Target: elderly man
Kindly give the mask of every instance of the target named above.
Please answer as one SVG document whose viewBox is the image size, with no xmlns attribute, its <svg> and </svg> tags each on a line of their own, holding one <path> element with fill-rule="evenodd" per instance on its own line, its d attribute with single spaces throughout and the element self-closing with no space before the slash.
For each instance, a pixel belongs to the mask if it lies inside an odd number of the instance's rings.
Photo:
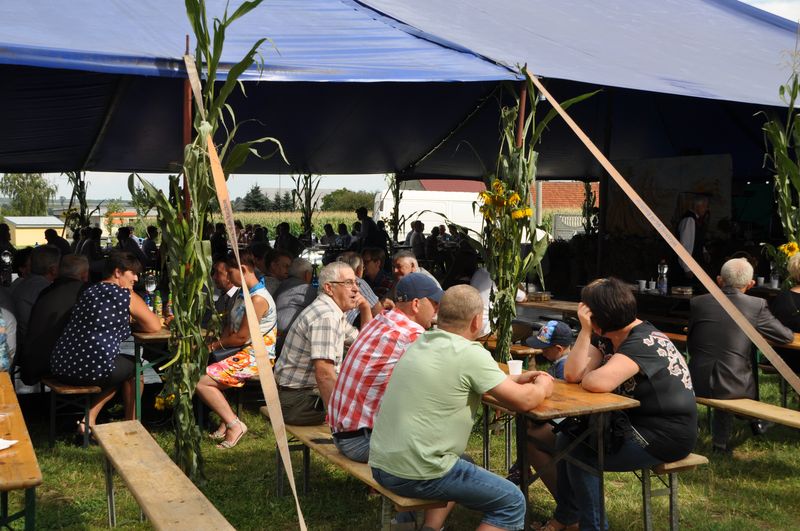
<svg viewBox="0 0 800 531">
<path fill-rule="evenodd" d="M 55 280 L 58 275 L 58 271 L 60 259 L 60 251 L 54 246 L 47 245 L 33 248 L 30 255 L 30 274 L 21 281 L 11 286 L 11 295 L 15 303 L 19 342 L 23 344 L 27 330 L 32 308 L 40 293 Z"/>
<path fill-rule="evenodd" d="M 275 299 L 277 315 L 277 326 L 279 338 L 275 349 L 280 352 L 283 341 L 292 324 L 302 310 L 309 306 L 317 296 L 316 290 L 311 285 L 313 266 L 309 261 L 303 258 L 295 258 L 289 268 L 289 277 L 281 283 L 276 293 Z"/>
<path fill-rule="evenodd" d="M 464 284 L 447 289 L 441 300 L 438 315 L 438 329 L 424 332 L 397 363 L 383 397 L 371 436 L 369 462 L 375 481 L 402 496 L 449 501 L 448 507 L 426 511 L 423 529 L 441 529 L 454 502 L 485 513 L 480 529 L 516 530 L 524 527 L 525 504 L 522 492 L 512 483 L 461 458 L 473 427 L 473 417 L 485 392 L 513 410 L 523 412 L 534 408 L 552 393 L 553 378 L 546 373 L 534 371 L 508 377 L 475 340 L 479 336 L 482 325 L 482 302 L 477 290 Z"/>
<path fill-rule="evenodd" d="M 709 197 L 704 195 L 696 195 L 691 206 L 682 216 L 677 225 L 677 236 L 682 245 L 700 265 L 707 262 L 705 244 L 705 238 L 707 215 L 709 211 Z M 679 270 L 676 269 L 673 282 L 690 283 L 694 282 L 694 274 L 686 263 L 678 259 Z"/>
<path fill-rule="evenodd" d="M 707 294 L 692 299 L 687 345 L 690 358 L 689 367 L 696 396 L 719 399 L 757 398 L 757 389 L 753 369 L 752 345 L 749 339 L 711 295 Z M 780 323 L 770 312 L 764 299 L 744 294 L 754 285 L 752 266 L 745 258 L 729 259 L 722 267 L 717 282 L 727 297 L 758 331 L 768 339 L 777 342 L 789 342 L 793 340 L 793 332 Z M 716 452 L 729 452 L 728 444 L 732 430 L 733 418 L 731 414 L 714 409 L 712 425 L 712 441 Z M 751 425 L 755 434 L 763 433 L 763 426 L 757 421 Z"/>
<path fill-rule="evenodd" d="M 430 278 L 420 273 L 413 273 L 400 280 L 397 291 L 398 301 L 393 309 L 379 314 L 364 327 L 345 358 L 330 401 L 328 420 L 336 447 L 346 456 L 355 461 L 367 463 L 369 455 L 370 434 L 385 390 L 397 361 L 402 357 L 408 347 L 429 327 L 437 311 L 443 292 Z"/>
<path fill-rule="evenodd" d="M 27 385 L 34 385 L 44 376 L 50 373 L 49 361 L 51 351 L 66 326 L 73 308 L 82 292 L 86 288 L 89 277 L 89 262 L 85 256 L 71 255 L 63 256 L 60 263 L 58 276 L 52 284 L 42 290 L 31 310 L 24 347 L 20 352 L 21 377 Z"/>
<path fill-rule="evenodd" d="M 345 341 L 354 341 L 359 331 L 346 321 L 345 312 L 358 307 L 361 313 L 361 321 L 364 326 L 371 318 L 370 306 L 358 291 L 355 273 L 350 266 L 341 262 L 334 262 L 323 268 L 319 275 L 319 294 L 315 301 L 300 313 L 288 333 L 281 353 L 276 362 L 274 371 L 284 418 L 287 424 L 302 425 L 312 425 L 322 423 L 343 357 Z"/>
<path fill-rule="evenodd" d="M 353 251 L 349 251 L 341 254 L 336 260 L 348 264 L 354 270 L 360 294 L 367 300 L 371 307 L 372 315 L 376 315 L 383 310 L 383 306 L 369 284 L 363 279 L 364 269 L 364 264 L 363 260 L 359 254 Z M 355 308 L 347 312 L 347 321 L 351 324 L 355 324 L 356 320 L 359 316 L 359 311 Z"/>
<path fill-rule="evenodd" d="M 432 278 L 438 285 L 439 283 L 432 274 L 418 265 L 417 259 L 414 253 L 409 251 L 402 251 L 395 254 L 393 260 L 393 274 L 396 281 L 413 272 L 420 272 Z"/>
</svg>

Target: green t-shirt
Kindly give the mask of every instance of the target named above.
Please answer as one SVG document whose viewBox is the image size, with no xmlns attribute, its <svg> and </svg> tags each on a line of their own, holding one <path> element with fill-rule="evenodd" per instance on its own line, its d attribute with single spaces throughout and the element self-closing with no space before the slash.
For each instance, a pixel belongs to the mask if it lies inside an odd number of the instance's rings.
<svg viewBox="0 0 800 531">
<path fill-rule="evenodd" d="M 419 480 L 441 478 L 452 468 L 466 447 L 473 424 L 473 417 L 480 402 L 481 395 L 500 384 L 506 377 L 489 354 L 481 345 L 454 334 L 440 330 L 432 330 L 422 334 L 397 363 L 385 392 L 371 437 L 369 465 L 401 478 Z"/>
</svg>

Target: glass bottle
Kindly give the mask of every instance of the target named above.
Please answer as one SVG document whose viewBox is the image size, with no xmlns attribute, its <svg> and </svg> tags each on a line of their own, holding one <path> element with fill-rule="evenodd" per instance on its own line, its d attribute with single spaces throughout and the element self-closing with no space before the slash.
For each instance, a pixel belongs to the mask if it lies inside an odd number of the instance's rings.
<svg viewBox="0 0 800 531">
<path fill-rule="evenodd" d="M 318 268 L 318 264 L 314 263 L 313 265 L 312 263 L 312 275 L 311 284 L 313 288 L 318 289 L 319 287 L 319 281 L 317 272 Z"/>
<path fill-rule="evenodd" d="M 658 276 L 656 285 L 658 291 L 660 295 L 668 295 L 668 282 L 667 275 L 669 267 L 665 260 L 663 258 L 658 265 Z"/>
</svg>

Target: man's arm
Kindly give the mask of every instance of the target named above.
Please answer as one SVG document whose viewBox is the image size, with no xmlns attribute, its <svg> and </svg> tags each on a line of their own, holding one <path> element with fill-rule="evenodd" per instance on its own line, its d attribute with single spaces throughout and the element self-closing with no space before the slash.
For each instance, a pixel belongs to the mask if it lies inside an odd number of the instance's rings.
<svg viewBox="0 0 800 531">
<path fill-rule="evenodd" d="M 498 385 L 491 389 L 486 393 L 517 412 L 525 412 L 535 408 L 545 399 L 552 395 L 553 379 L 549 374 L 538 371 L 530 371 L 517 377 L 509 376 Z"/>
<path fill-rule="evenodd" d="M 315 378 L 319 392 L 326 410 L 336 382 L 336 376 L 334 364 L 331 360 L 323 359 L 312 360 L 314 368 Z"/>
<path fill-rule="evenodd" d="M 785 326 L 772 314 L 767 305 L 765 300 L 760 299 L 760 310 L 755 325 L 756 329 L 766 338 L 775 342 L 788 343 L 794 340 L 794 336 L 792 330 Z"/>
</svg>

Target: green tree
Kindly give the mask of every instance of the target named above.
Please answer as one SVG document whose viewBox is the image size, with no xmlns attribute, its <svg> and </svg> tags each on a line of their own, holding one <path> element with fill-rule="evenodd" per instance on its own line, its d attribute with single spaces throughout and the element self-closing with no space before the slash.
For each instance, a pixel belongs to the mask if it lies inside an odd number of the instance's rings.
<svg viewBox="0 0 800 531">
<path fill-rule="evenodd" d="M 267 195 L 268 194 L 263 194 L 264 200 L 264 211 L 274 211 L 275 209 L 273 200 L 270 199 Z"/>
<path fill-rule="evenodd" d="M 131 201 L 137 213 L 138 219 L 143 219 L 150 211 L 150 210 L 155 208 L 155 203 L 142 186 L 135 186 L 131 193 Z M 134 175 L 138 177 L 138 174 L 131 174 Z"/>
<path fill-rule="evenodd" d="M 295 210 L 294 202 L 291 193 L 288 191 L 284 191 L 282 198 L 282 207 L 281 211 L 287 212 Z"/>
<path fill-rule="evenodd" d="M 272 211 L 282 211 L 283 209 L 283 203 L 282 198 L 279 192 L 277 190 L 274 194 L 272 202 Z"/>
<path fill-rule="evenodd" d="M 333 191 L 322 198 L 322 210 L 333 211 L 331 210 L 342 211 L 353 211 L 360 207 L 364 207 L 371 211 L 374 206 L 374 195 L 372 192 L 360 191 L 356 192 L 344 188 Z"/>
<path fill-rule="evenodd" d="M 110 238 L 115 237 L 114 232 L 115 225 L 114 221 L 115 217 L 114 214 L 119 214 L 125 210 L 121 197 L 116 199 L 111 199 L 106 203 L 105 226 Z"/>
<path fill-rule="evenodd" d="M 22 216 L 37 216 L 46 215 L 48 202 L 54 197 L 57 190 L 56 186 L 43 177 L 40 173 L 8 173 L 0 177 L 0 192 L 10 199 L 10 206 L 4 209 L 6 214 L 14 214 Z"/>
<path fill-rule="evenodd" d="M 254 184 L 242 200 L 242 210 L 247 212 L 262 211 L 266 210 L 267 203 L 263 194 L 258 185 Z"/>
</svg>

